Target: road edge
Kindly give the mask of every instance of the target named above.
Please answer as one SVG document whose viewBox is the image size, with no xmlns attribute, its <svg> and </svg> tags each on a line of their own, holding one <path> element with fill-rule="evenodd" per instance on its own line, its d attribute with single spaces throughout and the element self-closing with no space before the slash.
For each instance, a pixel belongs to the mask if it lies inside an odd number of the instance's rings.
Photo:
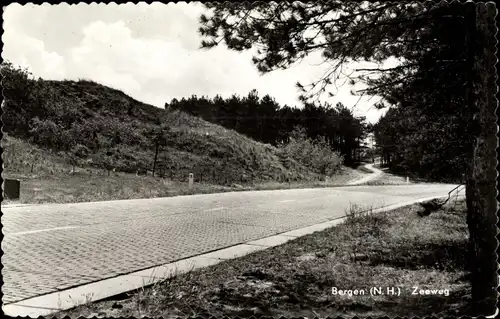
<svg viewBox="0 0 500 319">
<path fill-rule="evenodd" d="M 36 318 L 43 316 L 52 315 L 58 312 L 76 307 L 80 305 L 101 300 L 149 286 L 164 280 L 169 277 L 217 264 L 222 261 L 241 257 L 251 253 L 280 245 L 297 238 L 336 226 L 344 222 L 348 218 L 344 216 L 313 225 L 234 245 L 225 248 L 207 252 L 177 261 L 98 281 L 68 289 L 7 304 L 2 304 L 2 309 L 5 315 L 14 317 L 18 316 Z M 448 198 L 448 195 L 429 197 L 385 206 L 361 213 L 379 213 L 393 210 L 433 199 Z M 463 198 L 465 195 L 458 195 L 457 198 Z"/>
</svg>

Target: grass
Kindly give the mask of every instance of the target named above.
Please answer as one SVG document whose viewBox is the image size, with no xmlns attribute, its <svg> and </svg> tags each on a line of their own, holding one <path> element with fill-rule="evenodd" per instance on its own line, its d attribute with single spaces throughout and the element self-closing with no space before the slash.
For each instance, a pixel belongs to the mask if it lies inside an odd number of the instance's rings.
<svg viewBox="0 0 500 319">
<path fill-rule="evenodd" d="M 447 183 L 454 184 L 464 182 L 454 179 L 450 179 L 442 178 L 434 179 L 429 177 L 425 177 L 418 174 L 414 172 L 405 172 L 400 169 L 396 169 L 380 165 L 382 164 L 375 164 L 374 167 L 382 170 L 386 176 L 390 176 L 390 178 L 387 182 L 394 184 L 401 184 L 406 183 L 406 178 L 409 177 L 410 183 Z"/>
<path fill-rule="evenodd" d="M 176 276 L 147 288 L 109 300 L 96 302 L 58 313 L 57 317 L 69 316 L 73 317 L 98 315 L 109 317 L 161 317 L 168 318 L 192 316 L 209 317 L 213 316 L 246 317 L 256 316 L 315 317 L 323 318 L 335 315 L 346 317 L 412 316 L 457 316 L 466 314 L 470 291 L 466 261 L 467 234 L 465 202 L 461 201 L 449 204 L 443 209 L 424 218 L 418 216 L 419 205 L 408 206 L 387 213 L 356 215 L 360 208 L 353 207 L 347 214 L 347 221 L 336 227 L 298 238 L 285 244 L 212 266 Z M 375 286 L 386 292 L 388 287 L 401 290 L 401 295 L 381 294 L 370 295 L 369 290 Z M 429 295 L 412 294 L 416 286 L 418 291 L 428 289 L 442 290 L 440 294 Z M 348 290 L 366 291 L 365 295 L 349 295 Z M 338 290 L 346 290 L 346 295 L 332 294 L 333 286 Z"/>
<path fill-rule="evenodd" d="M 345 185 L 351 179 L 361 178 L 362 174 L 355 170 L 344 167 L 334 176 L 322 181 L 316 180 L 302 180 L 286 182 L 281 182 L 273 180 L 249 182 L 240 184 L 234 183 L 229 183 L 225 185 L 215 184 L 211 181 L 200 181 L 200 175 L 195 172 L 195 182 L 192 189 L 188 189 L 187 173 L 184 180 L 146 176 L 137 176 L 129 173 L 108 171 L 92 167 L 73 167 L 61 155 L 53 153 L 17 138 L 3 135 L 2 144 L 4 151 L 2 155 L 5 168 L 2 173 L 3 178 L 19 179 L 21 199 L 17 200 L 4 199 L 3 204 L 19 204 L 64 203 L 160 197 L 248 190 L 265 190 L 291 188 L 322 187 Z"/>
<path fill-rule="evenodd" d="M 406 176 L 401 175 L 390 171 L 388 169 L 384 168 L 379 164 L 376 164 L 372 167 L 379 169 L 383 171 L 377 178 L 368 182 L 364 183 L 364 185 L 398 185 L 407 184 L 406 180 Z M 410 176 L 409 183 L 417 183 L 424 182 L 429 183 L 430 181 L 422 179 L 415 179 Z M 359 166 L 356 170 L 366 170 L 366 168 Z"/>
<path fill-rule="evenodd" d="M 365 183 L 367 185 L 395 185 L 406 184 L 406 177 L 391 174 L 384 172 L 380 175 L 380 176 L 373 180 Z M 414 179 L 409 181 L 411 183 L 415 183 Z"/>
<path fill-rule="evenodd" d="M 363 165 L 361 165 L 356 168 L 356 169 L 361 172 L 364 173 L 369 174 L 374 173 L 373 171 L 367 168 Z"/>
<path fill-rule="evenodd" d="M 208 122 L 179 110 L 163 109 L 137 101 L 118 90 L 87 80 L 71 81 L 33 80 L 26 78 L 23 71 L 4 68 L 5 100 L 2 117 L 6 134 L 2 137 L 4 167 L 3 178 L 18 178 L 21 182 L 21 203 L 58 203 L 153 197 L 238 190 L 334 186 L 363 173 L 346 169 L 332 174 L 330 181 L 324 181 L 322 170 L 290 157 L 281 147 L 276 147 L 256 141 L 235 131 Z M 164 180 L 151 177 L 137 177 L 134 172 L 151 170 L 155 161 L 157 174 L 165 176 Z M 191 191 L 186 188 L 188 173 L 194 173 L 197 183 Z M 74 162 L 76 173 L 70 174 L 74 167 L 69 162 Z M 157 149 L 156 138 L 162 141 Z M 109 173 L 113 169 L 118 172 Z"/>
<path fill-rule="evenodd" d="M 258 142 L 233 130 L 213 124 L 181 111 L 160 108 L 140 102 L 115 89 L 87 80 L 72 81 L 24 80 L 22 74 L 13 70 L 2 80 L 6 87 L 3 109 L 4 132 L 23 141 L 32 141 L 43 148 L 58 153 L 58 157 L 71 157 L 83 167 L 91 161 L 93 167 L 114 169 L 134 174 L 138 170 L 151 170 L 156 153 L 156 137 L 162 142 L 158 150 L 156 172 L 167 174 L 170 179 L 184 181 L 187 175 L 192 172 L 197 176 L 203 176 L 203 181 L 219 185 L 229 186 L 233 183 L 262 182 L 277 180 L 301 181 L 318 179 L 320 171 L 287 157 L 280 148 Z M 8 137 L 3 145 L 6 156 L 22 158 L 26 151 L 22 146 L 14 150 Z M 10 173 L 14 169 L 12 163 L 6 163 L 5 167 Z M 170 176 L 170 172 L 177 173 Z"/>
</svg>

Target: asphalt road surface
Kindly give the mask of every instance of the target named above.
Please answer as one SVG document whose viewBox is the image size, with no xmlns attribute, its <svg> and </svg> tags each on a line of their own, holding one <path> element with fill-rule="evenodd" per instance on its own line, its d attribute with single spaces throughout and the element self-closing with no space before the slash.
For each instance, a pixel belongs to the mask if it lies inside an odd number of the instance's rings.
<svg viewBox="0 0 500 319">
<path fill-rule="evenodd" d="M 221 248 L 342 217 L 351 204 L 374 208 L 434 196 L 446 195 L 456 185 L 436 184 L 413 184 L 390 186 L 355 186 L 327 188 L 237 192 L 164 198 L 112 201 L 87 203 L 30 205 L 15 207 L 2 207 L 3 241 L 2 272 L 4 283 L 2 287 L 4 304 L 9 303 L 132 272 Z"/>
</svg>

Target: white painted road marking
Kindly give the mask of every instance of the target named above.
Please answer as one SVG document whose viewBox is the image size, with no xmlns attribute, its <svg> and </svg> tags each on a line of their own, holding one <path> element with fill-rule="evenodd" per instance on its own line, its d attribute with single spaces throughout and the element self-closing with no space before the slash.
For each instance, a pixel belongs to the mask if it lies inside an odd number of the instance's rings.
<svg viewBox="0 0 500 319">
<path fill-rule="evenodd" d="M 81 226 L 66 226 L 62 227 L 58 227 L 47 229 L 36 230 L 19 232 L 8 234 L 3 234 L 7 236 L 10 235 L 18 235 L 31 234 L 35 233 L 46 232 L 56 230 L 60 230 L 69 229 L 78 228 Z"/>
<path fill-rule="evenodd" d="M 293 202 L 297 200 L 291 199 L 289 200 L 283 200 L 279 202 L 283 203 L 288 202 Z"/>
<path fill-rule="evenodd" d="M 224 209 L 224 207 L 216 207 L 218 208 L 214 208 L 206 210 L 207 211 L 216 211 Z"/>
</svg>

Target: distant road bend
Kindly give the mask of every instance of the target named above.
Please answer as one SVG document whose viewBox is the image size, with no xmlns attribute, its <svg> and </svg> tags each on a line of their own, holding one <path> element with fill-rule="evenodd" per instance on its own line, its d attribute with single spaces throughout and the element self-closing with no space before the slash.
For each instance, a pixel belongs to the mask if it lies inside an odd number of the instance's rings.
<svg viewBox="0 0 500 319">
<path fill-rule="evenodd" d="M 351 204 L 375 208 L 435 196 L 446 196 L 455 185 L 441 184 L 412 184 L 393 186 L 353 186 L 329 188 L 252 191 L 145 199 L 66 204 L 48 204 L 12 207 L 2 207 L 3 238 L 2 247 L 4 253 L 2 260 L 4 304 L 132 272 L 218 249 L 342 217 Z"/>
<path fill-rule="evenodd" d="M 358 185 L 363 184 L 376 179 L 380 177 L 382 174 L 384 172 L 379 169 L 374 167 L 374 164 L 366 164 L 364 167 L 374 172 L 360 179 L 352 181 L 353 182 L 348 183 L 348 185 Z"/>
</svg>

